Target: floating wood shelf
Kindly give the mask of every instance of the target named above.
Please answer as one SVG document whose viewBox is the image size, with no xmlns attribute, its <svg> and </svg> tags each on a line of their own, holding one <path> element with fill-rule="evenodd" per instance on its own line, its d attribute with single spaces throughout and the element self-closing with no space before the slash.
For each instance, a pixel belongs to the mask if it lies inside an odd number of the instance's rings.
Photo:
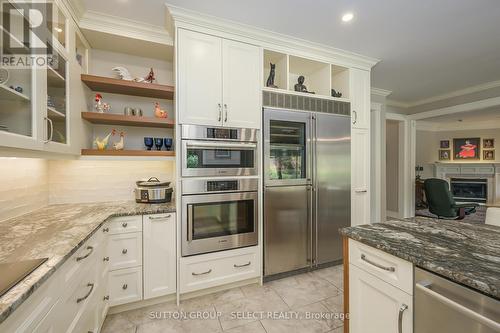
<svg viewBox="0 0 500 333">
<path fill-rule="evenodd" d="M 108 150 L 86 149 L 81 149 L 81 155 L 86 156 L 136 156 L 167 157 L 171 157 L 175 156 L 175 151 L 169 151 L 147 150 Z"/>
<path fill-rule="evenodd" d="M 166 85 L 162 85 L 153 83 L 146 83 L 130 81 L 106 77 L 85 74 L 81 74 L 81 79 L 91 90 L 95 91 L 119 94 L 164 99 L 172 100 L 174 93 L 174 87 Z"/>
<path fill-rule="evenodd" d="M 175 121 L 172 119 L 149 117 L 129 116 L 118 114 L 107 113 L 87 112 L 82 112 L 81 115 L 82 119 L 84 119 L 94 124 L 120 125 L 127 126 L 161 128 L 173 128 L 175 125 Z"/>
</svg>

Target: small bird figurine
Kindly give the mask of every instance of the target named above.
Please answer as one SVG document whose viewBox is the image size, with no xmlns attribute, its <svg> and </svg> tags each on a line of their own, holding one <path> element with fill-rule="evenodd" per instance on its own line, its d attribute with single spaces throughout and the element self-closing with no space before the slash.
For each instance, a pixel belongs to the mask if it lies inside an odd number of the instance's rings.
<svg viewBox="0 0 500 333">
<path fill-rule="evenodd" d="M 99 136 L 95 138 L 94 142 L 98 150 L 106 150 L 107 148 L 110 137 L 115 135 L 117 130 L 113 129 L 112 130 L 104 139 L 100 140 Z"/>
<path fill-rule="evenodd" d="M 124 140 L 125 132 L 121 131 L 123 132 L 120 132 L 120 141 L 113 144 L 113 148 L 116 150 L 123 150 L 124 148 Z"/>
<path fill-rule="evenodd" d="M 155 102 L 155 112 L 154 110 L 155 117 L 160 118 L 166 118 L 168 117 L 168 113 L 165 110 L 161 109 L 160 104 L 157 102 Z"/>
</svg>

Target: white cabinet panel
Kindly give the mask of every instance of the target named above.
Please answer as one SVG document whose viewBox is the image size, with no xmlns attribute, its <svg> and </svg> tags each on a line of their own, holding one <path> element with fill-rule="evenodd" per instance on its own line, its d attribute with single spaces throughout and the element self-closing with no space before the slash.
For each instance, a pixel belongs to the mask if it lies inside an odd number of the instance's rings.
<svg viewBox="0 0 500 333">
<path fill-rule="evenodd" d="M 142 267 L 136 267 L 132 268 L 124 269 L 109 272 L 109 283 L 108 285 L 110 297 L 110 305 L 113 306 L 132 302 L 142 300 Z"/>
<path fill-rule="evenodd" d="M 349 263 L 354 265 L 363 270 L 402 290 L 411 295 L 413 294 L 413 265 L 409 262 L 374 248 L 355 241 L 349 238 Z"/>
<path fill-rule="evenodd" d="M 171 213 L 167 214 L 143 215 L 143 233 L 144 255 L 143 270 L 144 292 L 144 299 L 167 295 L 176 291 L 176 241 L 175 214 Z"/>
<path fill-rule="evenodd" d="M 261 109 L 260 104 L 261 92 L 260 94 L 261 53 L 259 48 L 255 46 L 239 42 L 228 40 L 223 40 L 222 44 L 223 74 L 223 121 L 225 126 L 247 128 L 260 128 Z"/>
<path fill-rule="evenodd" d="M 214 125 L 222 125 L 222 40 L 221 38 L 182 29 L 178 29 L 178 37 L 177 46 L 178 76 L 177 84 L 178 114 L 180 123 L 185 124 Z"/>
<path fill-rule="evenodd" d="M 142 265 L 142 232 L 134 233 L 111 235 L 109 237 L 107 256 L 109 256 L 109 269 L 112 270 L 140 266 Z"/>
<path fill-rule="evenodd" d="M 351 226 L 370 223 L 370 138 L 370 134 L 369 130 L 361 129 L 352 129 L 351 136 L 351 186 L 352 190 L 351 197 Z"/>
<path fill-rule="evenodd" d="M 412 296 L 351 264 L 349 266 L 349 287 L 350 299 L 349 304 L 350 320 L 350 333 L 398 333 L 399 315 L 401 310 L 402 314 L 401 321 L 403 333 L 413 333 L 413 304 Z"/>
<path fill-rule="evenodd" d="M 112 219 L 106 223 L 103 229 L 105 232 L 111 234 L 111 235 L 116 234 L 136 232 L 142 231 L 142 216 L 131 216 L 117 217 Z"/>
<path fill-rule="evenodd" d="M 352 128 L 359 128 L 368 129 L 370 126 L 370 91 L 371 87 L 370 82 L 370 73 L 369 71 L 352 68 L 350 70 L 350 89 L 352 117 Z"/>
</svg>

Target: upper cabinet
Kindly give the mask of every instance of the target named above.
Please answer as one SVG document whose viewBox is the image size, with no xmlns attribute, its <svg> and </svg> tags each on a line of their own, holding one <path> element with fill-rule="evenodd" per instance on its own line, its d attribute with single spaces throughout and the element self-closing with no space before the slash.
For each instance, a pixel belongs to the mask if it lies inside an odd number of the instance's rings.
<svg viewBox="0 0 500 333">
<path fill-rule="evenodd" d="M 182 29 L 178 29 L 178 67 L 178 101 L 179 123 L 184 124 L 192 124 L 235 127 L 259 128 L 261 114 L 260 91 L 260 49 L 256 46 Z"/>
<path fill-rule="evenodd" d="M 353 68 L 350 71 L 350 82 L 351 102 L 352 128 L 367 129 L 370 127 L 370 71 Z"/>
</svg>

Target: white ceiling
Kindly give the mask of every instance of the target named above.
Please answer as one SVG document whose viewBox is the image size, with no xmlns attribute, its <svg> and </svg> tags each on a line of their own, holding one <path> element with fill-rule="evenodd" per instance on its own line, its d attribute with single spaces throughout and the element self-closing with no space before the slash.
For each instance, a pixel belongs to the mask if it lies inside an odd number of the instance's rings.
<svg viewBox="0 0 500 333">
<path fill-rule="evenodd" d="M 320 43 L 383 60 L 373 68 L 372 86 L 393 91 L 391 99 L 408 103 L 457 90 L 500 79 L 500 2 L 496 0 L 375 0 L 252 0 L 167 0 L 172 4 L 182 7 Z M 82 0 L 87 9 L 159 25 L 164 25 L 164 0 Z M 355 19 L 348 24 L 342 23 L 340 18 L 345 11 L 354 11 Z"/>
</svg>

